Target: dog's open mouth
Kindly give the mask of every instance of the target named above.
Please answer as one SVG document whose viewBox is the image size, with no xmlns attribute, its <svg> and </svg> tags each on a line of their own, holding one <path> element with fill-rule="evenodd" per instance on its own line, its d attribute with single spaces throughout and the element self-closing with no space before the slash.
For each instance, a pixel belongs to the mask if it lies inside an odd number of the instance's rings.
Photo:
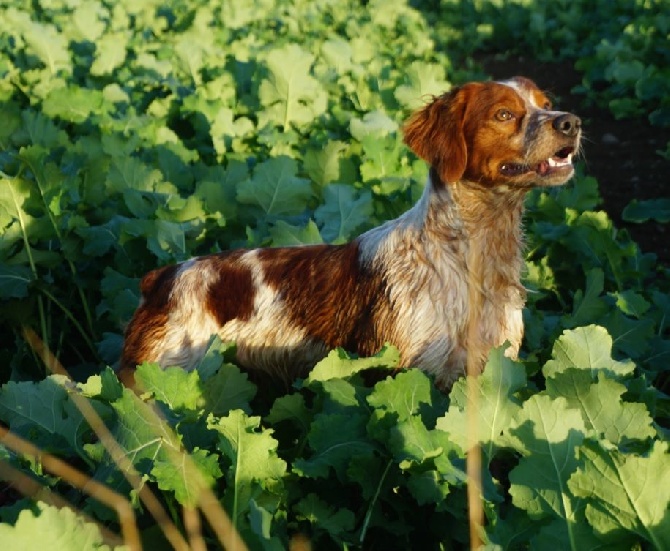
<svg viewBox="0 0 670 551">
<path fill-rule="evenodd" d="M 574 147 L 564 147 L 558 151 L 551 157 L 538 163 L 533 165 L 518 163 L 505 163 L 500 166 L 501 173 L 507 176 L 516 176 L 531 172 L 534 172 L 543 177 L 552 174 L 561 170 L 572 166 L 572 160 L 574 153 Z"/>
</svg>

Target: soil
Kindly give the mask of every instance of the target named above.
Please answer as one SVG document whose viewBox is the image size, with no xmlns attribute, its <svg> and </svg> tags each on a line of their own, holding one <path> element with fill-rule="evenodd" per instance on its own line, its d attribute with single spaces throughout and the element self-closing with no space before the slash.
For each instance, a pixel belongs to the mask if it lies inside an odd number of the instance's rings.
<svg viewBox="0 0 670 551">
<path fill-rule="evenodd" d="M 668 226 L 654 222 L 631 224 L 622 221 L 621 214 L 626 205 L 633 199 L 641 200 L 658 198 L 670 195 L 667 185 L 670 174 L 670 163 L 658 154 L 657 150 L 665 150 L 670 138 L 670 128 L 652 127 L 646 119 L 616 120 L 606 106 L 596 107 L 584 107 L 584 97 L 571 92 L 573 88 L 581 83 L 581 75 L 574 68 L 572 62 L 556 63 L 542 63 L 519 57 L 503 59 L 490 57 L 481 60 L 487 73 L 495 79 L 502 79 L 517 75 L 522 75 L 532 79 L 552 97 L 559 109 L 575 113 L 582 118 L 584 131 L 583 154 L 581 161 L 585 163 L 586 173 L 597 178 L 603 202 L 602 207 L 614 222 L 615 227 L 627 229 L 644 252 L 654 252 L 658 257 L 658 261 L 667 265 L 670 260 L 670 233 Z"/>
</svg>

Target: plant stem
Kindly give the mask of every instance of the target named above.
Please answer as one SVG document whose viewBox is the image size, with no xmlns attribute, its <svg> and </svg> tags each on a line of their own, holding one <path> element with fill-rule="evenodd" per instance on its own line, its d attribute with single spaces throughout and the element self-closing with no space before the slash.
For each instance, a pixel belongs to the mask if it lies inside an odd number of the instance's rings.
<svg viewBox="0 0 670 551">
<path fill-rule="evenodd" d="M 359 539 L 359 543 L 362 544 L 364 540 L 375 504 L 377 501 L 384 481 L 392 464 L 394 463 L 393 459 L 390 459 L 387 464 L 376 488 L 375 493 L 368 507 L 364 521 Z"/>
</svg>

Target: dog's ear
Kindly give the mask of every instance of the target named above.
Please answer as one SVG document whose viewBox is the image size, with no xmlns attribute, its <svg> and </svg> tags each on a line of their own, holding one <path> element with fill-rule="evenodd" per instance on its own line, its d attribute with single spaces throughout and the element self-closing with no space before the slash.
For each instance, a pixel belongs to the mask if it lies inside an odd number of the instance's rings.
<svg viewBox="0 0 670 551">
<path fill-rule="evenodd" d="M 410 149 L 436 169 L 442 181 L 446 183 L 455 182 L 461 179 L 466 169 L 468 156 L 467 147 L 464 131 L 464 122 L 467 109 L 468 99 L 471 95 L 470 85 L 454 89 L 445 95 L 436 98 L 430 103 L 410 117 L 404 127 L 404 140 Z"/>
</svg>

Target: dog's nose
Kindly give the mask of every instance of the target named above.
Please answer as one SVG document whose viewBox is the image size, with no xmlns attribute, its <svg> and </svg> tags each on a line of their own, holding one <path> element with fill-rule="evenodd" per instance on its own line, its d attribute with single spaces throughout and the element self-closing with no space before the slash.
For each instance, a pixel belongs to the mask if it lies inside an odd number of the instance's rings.
<svg viewBox="0 0 670 551">
<path fill-rule="evenodd" d="M 581 128 L 581 119 L 573 114 L 565 113 L 555 118 L 553 122 L 553 128 L 557 131 L 569 137 L 575 136 Z"/>
</svg>

